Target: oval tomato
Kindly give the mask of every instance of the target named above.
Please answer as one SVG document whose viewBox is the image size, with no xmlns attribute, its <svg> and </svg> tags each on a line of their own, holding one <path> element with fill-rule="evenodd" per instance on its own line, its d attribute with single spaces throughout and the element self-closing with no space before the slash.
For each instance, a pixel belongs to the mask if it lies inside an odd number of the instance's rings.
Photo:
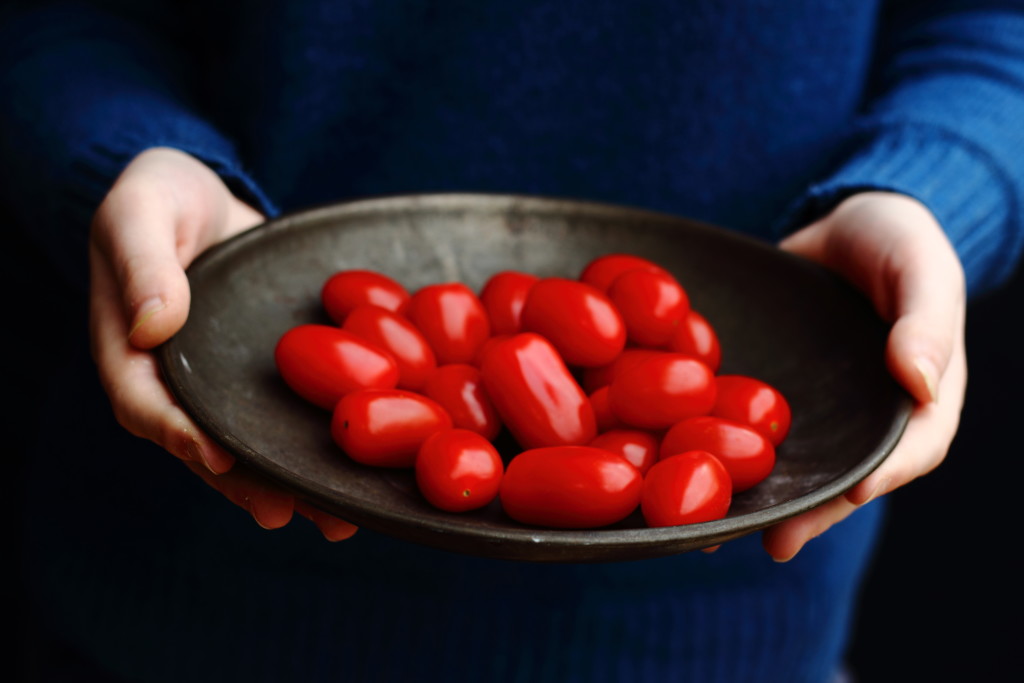
<svg viewBox="0 0 1024 683">
<path fill-rule="evenodd" d="M 714 376 L 708 367 L 699 361 L 686 355 L 664 352 L 644 359 L 634 366 L 624 370 L 616 376 L 609 387 L 611 408 L 617 417 L 628 425 L 648 429 L 665 429 L 686 418 L 709 413 L 715 403 L 715 389 Z"/>
<path fill-rule="evenodd" d="M 598 434 L 616 428 L 623 428 L 627 427 L 614 413 L 611 408 L 609 397 L 609 387 L 605 386 L 598 389 L 589 395 L 589 399 L 595 415 Z"/>
<path fill-rule="evenodd" d="M 662 268 L 650 260 L 635 255 L 620 253 L 613 253 L 598 257 L 589 262 L 579 276 L 579 280 L 592 286 L 605 293 L 617 277 L 629 271 L 638 269 L 650 272 L 667 272 Z"/>
<path fill-rule="evenodd" d="M 393 468 L 413 467 L 418 450 L 425 439 L 435 432 L 452 427 L 452 421 L 443 408 L 431 399 L 414 392 L 396 389 L 384 390 L 365 389 L 348 394 L 339 401 L 334 411 L 331 424 L 331 433 L 334 440 L 352 459 L 363 464 Z"/>
<path fill-rule="evenodd" d="M 769 475 L 775 464 L 775 451 L 771 443 L 757 431 L 747 425 L 713 416 L 701 416 L 684 420 L 673 426 L 664 436 L 660 450 L 660 457 L 664 459 L 686 451 L 695 450 L 708 451 L 721 461 L 731 477 L 733 492 L 740 492 L 753 487 Z"/>
<path fill-rule="evenodd" d="M 715 406 L 712 411 L 713 415 L 750 425 L 768 439 L 774 446 L 778 446 L 787 436 L 791 423 L 791 411 L 787 401 L 779 391 L 765 382 L 751 377 L 736 375 L 721 375 L 716 378 L 717 394 Z"/>
<path fill-rule="evenodd" d="M 502 425 L 501 420 L 483 385 L 480 370 L 470 365 L 462 364 L 452 364 L 439 367 L 428 376 L 421 389 L 422 393 L 440 404 L 450 416 L 455 427 L 475 432 L 492 441 L 498 434 Z"/>
<path fill-rule="evenodd" d="M 636 467 L 644 475 L 658 459 L 659 449 L 658 438 L 652 433 L 640 430 L 624 429 L 612 429 L 600 434 L 591 442 L 589 446 L 608 450 L 621 456 Z"/>
<path fill-rule="evenodd" d="M 666 272 L 653 272 L 645 270 L 631 270 L 615 278 L 608 290 L 608 295 L 622 316 L 629 340 L 638 345 L 656 347 L 662 346 L 668 343 L 680 322 L 689 310 L 689 300 L 686 293 L 673 276 Z"/>
<path fill-rule="evenodd" d="M 321 290 L 321 298 L 324 308 L 331 319 L 341 326 L 351 310 L 360 305 L 373 305 L 395 312 L 401 312 L 410 298 L 408 291 L 394 279 L 375 271 L 354 269 L 340 271 L 328 278 Z"/>
<path fill-rule="evenodd" d="M 490 337 L 490 323 L 484 307 L 474 292 L 462 283 L 441 283 L 426 286 L 413 293 L 404 313 L 422 333 L 432 347 L 439 365 L 472 362 L 480 347 Z"/>
<path fill-rule="evenodd" d="M 605 294 L 584 283 L 563 278 L 544 278 L 533 285 L 522 311 L 521 322 L 523 331 L 535 332 L 547 338 L 570 366 L 593 367 L 609 363 L 622 352 L 626 341 L 626 331 L 620 314 Z"/>
<path fill-rule="evenodd" d="M 332 326 L 308 324 L 291 328 L 279 339 L 274 352 L 275 362 L 281 376 L 291 389 L 310 402 L 329 410 L 346 394 L 364 388 L 391 388 L 397 385 L 399 371 L 396 362 L 386 351 L 347 331 Z"/>
<path fill-rule="evenodd" d="M 497 451 L 489 441 L 475 432 L 459 429 L 449 429 L 436 432 L 422 442 L 415 461 L 415 474 L 418 488 L 425 498 L 437 508 L 452 512 L 462 512 L 486 506 L 497 497 L 503 471 L 503 463 Z"/>
<path fill-rule="evenodd" d="M 346 318 L 342 328 L 388 351 L 396 362 L 399 372 L 398 387 L 413 390 L 419 389 L 428 375 L 438 366 L 432 349 L 418 329 L 405 317 L 380 307 L 371 305 L 363 305 L 353 309 Z"/>
<path fill-rule="evenodd" d="M 481 372 L 485 389 L 502 420 L 519 444 L 525 448 L 552 446 L 585 445 L 596 435 L 596 422 L 592 406 L 555 349 L 546 339 L 534 333 L 520 333 L 492 346 L 484 357 Z"/>
<path fill-rule="evenodd" d="M 517 271 L 502 271 L 492 276 L 485 284 L 480 293 L 480 299 L 490 319 L 492 335 L 513 334 L 521 332 L 521 312 L 531 288 L 540 278 L 534 275 Z"/>
<path fill-rule="evenodd" d="M 647 473 L 641 495 L 641 511 L 649 527 L 661 527 L 713 521 L 725 517 L 731 502 L 732 487 L 729 475 L 721 462 L 708 452 L 696 450 L 681 453 L 657 462 Z"/>
<path fill-rule="evenodd" d="M 713 372 L 717 372 L 721 363 L 721 346 L 716 333 L 713 328 L 702 315 L 690 309 L 680 322 L 670 339 L 667 348 L 672 351 L 690 355 L 704 362 Z"/>
<path fill-rule="evenodd" d="M 620 456 L 602 449 L 584 446 L 530 449 L 518 454 L 509 464 L 500 488 L 501 504 L 507 514 L 520 523 L 557 528 L 591 528 L 607 526 L 623 519 L 633 512 L 639 504 L 642 480 L 639 470 Z"/>
<path fill-rule="evenodd" d="M 610 385 L 616 376 L 623 371 L 635 366 L 645 359 L 658 356 L 665 352 L 660 350 L 636 348 L 627 348 L 609 364 L 597 367 L 584 369 L 582 375 L 583 386 L 586 391 L 591 393 L 602 387 Z"/>
</svg>

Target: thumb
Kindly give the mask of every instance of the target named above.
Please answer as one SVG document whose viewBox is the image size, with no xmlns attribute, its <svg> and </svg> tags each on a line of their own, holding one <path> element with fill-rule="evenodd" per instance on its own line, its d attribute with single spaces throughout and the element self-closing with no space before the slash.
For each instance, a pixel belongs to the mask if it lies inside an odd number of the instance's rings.
<svg viewBox="0 0 1024 683">
<path fill-rule="evenodd" d="M 189 285 L 177 253 L 176 236 L 177 211 L 157 193 L 139 191 L 132 187 L 114 189 L 96 213 L 93 223 L 93 237 L 103 258 L 107 261 L 122 297 L 130 343 L 137 348 L 148 349 L 161 344 L 180 329 L 186 319 L 190 302 Z"/>
</svg>

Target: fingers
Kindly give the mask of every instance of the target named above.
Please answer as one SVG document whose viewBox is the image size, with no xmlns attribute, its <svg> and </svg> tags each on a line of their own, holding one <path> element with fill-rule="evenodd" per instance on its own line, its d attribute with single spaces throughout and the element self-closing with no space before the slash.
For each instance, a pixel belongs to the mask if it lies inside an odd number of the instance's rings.
<svg viewBox="0 0 1024 683">
<path fill-rule="evenodd" d="M 277 529 L 285 526 L 291 521 L 295 507 L 295 501 L 292 495 L 265 481 L 243 467 L 225 474 L 215 475 L 192 461 L 185 464 L 198 476 L 233 503 L 246 510 L 263 529 Z"/>
<path fill-rule="evenodd" d="M 348 539 L 352 537 L 358 529 L 355 525 L 321 511 L 305 502 L 296 501 L 295 511 L 315 524 L 327 540 L 334 542 Z"/>
<path fill-rule="evenodd" d="M 777 562 L 785 562 L 795 557 L 807 542 L 823 533 L 834 524 L 844 519 L 858 507 L 841 496 L 808 512 L 766 529 L 762 535 L 762 544 L 770 556 Z"/>
<path fill-rule="evenodd" d="M 212 473 L 223 473 L 231 469 L 234 459 L 205 436 L 184 412 L 176 404 L 163 382 L 155 359 L 150 353 L 137 349 L 129 343 L 128 328 L 117 294 L 117 285 L 109 266 L 95 245 L 90 245 L 90 331 L 93 355 L 102 385 L 109 398 L 116 418 L 121 425 L 137 436 L 154 441 L 180 459 L 199 463 Z"/>
</svg>

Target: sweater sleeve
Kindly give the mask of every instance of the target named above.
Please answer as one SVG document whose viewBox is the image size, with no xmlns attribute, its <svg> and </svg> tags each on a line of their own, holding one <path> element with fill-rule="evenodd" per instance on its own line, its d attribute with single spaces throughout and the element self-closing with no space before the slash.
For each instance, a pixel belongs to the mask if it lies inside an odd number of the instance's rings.
<svg viewBox="0 0 1024 683">
<path fill-rule="evenodd" d="M 820 217 L 848 195 L 871 189 L 905 193 L 925 203 L 944 227 L 965 268 L 969 293 L 973 296 L 1003 282 L 1013 273 L 1024 237 L 1024 3 L 1018 2 L 893 2 L 881 18 L 875 77 L 862 113 L 848 136 L 841 158 L 832 172 L 808 189 L 783 220 L 784 229 L 793 229 Z"/>
<path fill-rule="evenodd" d="M 13 213 L 13 224 L 25 231 L 27 235 L 75 286 L 84 286 L 86 279 L 85 249 L 90 218 L 120 172 L 140 152 L 155 145 L 175 147 L 196 156 L 217 172 L 236 195 L 268 215 L 275 208 L 248 174 L 232 143 L 203 116 L 198 100 L 197 59 L 188 52 L 187 24 L 175 3 L 26 3 L 27 10 L 4 9 L 0 24 L 0 92 L 0 146 L 0 203 Z"/>
</svg>

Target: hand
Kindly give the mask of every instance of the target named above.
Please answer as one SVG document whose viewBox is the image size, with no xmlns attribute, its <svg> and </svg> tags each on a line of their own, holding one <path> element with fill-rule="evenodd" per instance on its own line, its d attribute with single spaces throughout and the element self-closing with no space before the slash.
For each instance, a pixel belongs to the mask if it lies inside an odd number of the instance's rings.
<svg viewBox="0 0 1024 683">
<path fill-rule="evenodd" d="M 763 546 L 774 559 L 785 562 L 795 556 L 805 543 L 852 513 L 858 507 L 932 470 L 943 461 L 957 429 L 967 380 L 964 334 L 966 298 L 964 276 L 960 262 L 937 221 L 921 203 L 902 195 L 868 191 L 848 198 L 821 220 L 806 227 L 779 243 L 781 248 L 820 263 L 839 273 L 868 296 L 880 316 L 892 324 L 885 355 L 889 371 L 917 402 L 903 436 L 889 457 L 871 474 L 843 496 L 764 531 Z"/>
<path fill-rule="evenodd" d="M 235 459 L 204 434 L 178 406 L 162 380 L 155 356 L 149 351 L 167 340 L 183 326 L 189 310 L 190 292 L 184 269 L 204 249 L 263 221 L 262 215 L 233 196 L 217 175 L 197 159 L 170 148 L 153 148 L 138 155 L 119 177 L 93 218 L 89 249 L 91 274 L 90 323 L 92 354 L 118 422 L 133 434 L 155 442 L 180 459 L 214 489 L 249 512 L 264 529 L 286 526 L 295 511 L 313 520 L 328 539 L 339 540 L 353 535 L 355 527 L 295 500 L 291 494 L 245 470 L 232 470 Z"/>
</svg>

